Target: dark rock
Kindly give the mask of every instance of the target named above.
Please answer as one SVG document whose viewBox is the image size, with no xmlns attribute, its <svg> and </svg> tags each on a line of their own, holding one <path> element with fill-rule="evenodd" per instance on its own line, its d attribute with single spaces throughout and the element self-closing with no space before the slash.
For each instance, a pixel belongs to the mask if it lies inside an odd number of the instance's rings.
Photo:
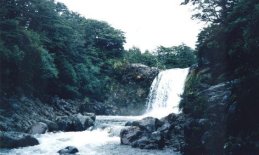
<svg viewBox="0 0 259 155">
<path fill-rule="evenodd" d="M 73 115 L 77 118 L 78 118 L 82 125 L 84 130 L 94 125 L 95 117 L 95 115 L 93 116 L 86 116 L 79 113 L 80 114 Z M 94 119 L 94 120 L 92 119 L 93 117 Z"/>
<path fill-rule="evenodd" d="M 37 122 L 39 123 L 34 123 L 36 124 L 32 125 L 29 131 L 29 134 L 43 134 L 47 132 L 48 130 L 48 125 L 47 124 L 42 122 Z"/>
<path fill-rule="evenodd" d="M 133 64 L 129 64 L 126 68 L 125 71 L 127 71 L 123 77 L 123 80 L 126 81 L 141 81 L 145 80 L 146 81 L 150 81 L 152 82 L 155 77 L 156 77 L 159 72 L 159 69 L 154 67 L 149 67 L 145 65 L 137 63 Z"/>
<path fill-rule="evenodd" d="M 161 149 L 165 146 L 164 131 L 165 129 L 168 132 L 170 126 L 169 122 L 168 124 L 163 126 L 163 121 L 162 123 L 159 119 L 150 117 L 147 117 L 143 119 L 138 121 L 134 121 L 126 124 L 127 125 L 132 125 L 128 127 L 127 127 L 122 130 L 121 131 L 120 136 L 121 140 L 121 144 L 130 145 L 133 147 L 137 147 L 143 149 Z M 159 131 L 157 130 L 160 129 Z"/>
<path fill-rule="evenodd" d="M 203 100 L 202 106 L 203 104 L 202 114 L 197 115 L 193 114 L 186 115 L 186 119 L 185 123 L 184 130 L 185 141 L 186 144 L 183 151 L 187 154 L 191 154 L 191 152 L 198 152 L 202 154 L 224 154 L 224 148 L 226 140 L 227 130 L 227 124 L 228 124 L 227 120 L 235 110 L 235 104 L 231 102 L 231 83 L 225 82 L 212 86 L 208 86 L 197 92 L 199 98 Z"/>
<path fill-rule="evenodd" d="M 177 115 L 173 113 L 172 113 L 167 116 L 160 119 L 160 121 L 162 121 L 164 123 L 169 122 L 167 123 L 171 123 L 175 121 L 177 117 Z"/>
<path fill-rule="evenodd" d="M 56 122 L 58 126 L 58 130 L 65 131 L 81 131 L 85 130 L 90 127 L 94 125 L 94 120 L 91 119 L 91 117 L 82 115 L 83 114 L 74 114 L 76 115 L 66 116 L 57 117 Z"/>
<path fill-rule="evenodd" d="M 6 148 L 11 149 L 13 148 L 24 147 L 38 145 L 39 143 L 37 139 L 28 134 L 17 132 L 0 132 L 0 148 Z"/>
<path fill-rule="evenodd" d="M 163 121 L 162 123 L 159 119 L 151 117 L 147 117 L 143 119 L 138 121 L 134 121 L 132 122 L 132 126 L 137 126 L 144 130 L 145 130 L 149 132 L 153 132 L 153 131 L 157 130 L 157 128 L 161 127 L 163 123 Z"/>
<path fill-rule="evenodd" d="M 48 128 L 49 133 L 50 132 L 57 131 L 59 130 L 57 123 L 49 120 L 44 120 L 43 122 L 47 124 Z"/>
<path fill-rule="evenodd" d="M 129 145 L 134 141 L 138 139 L 142 136 L 143 132 L 141 131 L 139 127 L 133 126 L 126 128 L 121 130 L 120 134 L 121 144 L 128 145 Z"/>
<path fill-rule="evenodd" d="M 67 147 L 58 151 L 59 154 L 61 155 L 65 155 L 74 154 L 78 152 L 79 152 L 77 148 L 73 146 L 67 146 Z"/>
<path fill-rule="evenodd" d="M 152 82 L 159 72 L 159 69 L 153 67 L 149 67 L 142 64 L 125 64 L 119 67 L 118 68 L 115 76 L 117 80 L 112 83 L 112 91 L 106 96 L 109 97 L 105 100 L 104 104 L 107 105 L 116 105 L 116 107 L 113 107 L 112 110 L 105 111 L 107 112 L 112 112 L 117 114 L 115 115 L 141 115 L 145 112 L 146 108 L 146 98 L 148 95 L 150 87 Z"/>
<path fill-rule="evenodd" d="M 118 109 L 116 106 L 109 104 L 108 104 L 101 102 L 94 102 L 92 103 L 86 103 L 81 105 L 80 109 L 81 113 L 85 114 L 85 110 L 86 111 L 91 113 L 86 113 L 87 116 L 91 115 L 91 117 L 93 117 L 93 113 L 97 115 L 112 115 L 117 114 L 115 113 L 119 110 Z"/>
<path fill-rule="evenodd" d="M 164 140 L 164 139 L 160 132 L 153 132 L 152 134 L 148 135 L 146 135 L 135 141 L 130 145 L 133 147 L 137 147 L 143 149 L 161 149 L 163 148 L 165 143 Z"/>
</svg>

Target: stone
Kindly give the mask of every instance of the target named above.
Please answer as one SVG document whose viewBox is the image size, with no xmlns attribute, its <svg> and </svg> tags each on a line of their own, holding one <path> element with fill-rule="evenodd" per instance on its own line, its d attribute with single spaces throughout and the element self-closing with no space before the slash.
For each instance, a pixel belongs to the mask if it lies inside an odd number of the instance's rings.
<svg viewBox="0 0 259 155">
<path fill-rule="evenodd" d="M 85 116 L 79 113 L 74 115 L 66 116 L 57 117 L 56 122 L 58 126 L 58 130 L 63 131 L 81 131 L 85 130 L 90 127 L 94 125 L 94 120 L 92 120 L 90 116 Z"/>
<path fill-rule="evenodd" d="M 121 144 L 128 145 L 129 145 L 134 141 L 140 138 L 141 137 L 143 132 L 141 132 L 140 128 L 135 126 L 130 126 L 132 127 L 125 128 L 121 130 L 120 134 Z"/>
<path fill-rule="evenodd" d="M 38 145 L 39 143 L 37 139 L 30 135 L 25 133 L 17 132 L 0 132 L 0 148 L 6 148 L 11 149 L 13 148 L 24 147 Z"/>
<path fill-rule="evenodd" d="M 144 130 L 151 132 L 155 131 L 156 130 L 160 127 L 161 127 L 163 123 L 158 119 L 157 118 L 149 117 L 145 117 L 147 118 L 143 118 L 143 119 L 138 121 L 134 121 L 132 122 L 132 126 L 137 126 Z"/>
<path fill-rule="evenodd" d="M 146 135 L 135 141 L 130 145 L 133 147 L 137 147 L 143 149 L 161 149 L 165 146 L 165 142 L 163 137 L 160 132 L 154 132 L 148 135 Z"/>
<path fill-rule="evenodd" d="M 75 147 L 73 146 L 67 146 L 67 147 L 58 151 L 59 154 L 61 155 L 65 155 L 74 154 L 80 151 Z"/>
<path fill-rule="evenodd" d="M 36 122 L 38 123 L 33 124 L 30 129 L 29 132 L 29 134 L 43 134 L 47 132 L 48 130 L 48 125 L 46 123 L 40 122 Z"/>
</svg>

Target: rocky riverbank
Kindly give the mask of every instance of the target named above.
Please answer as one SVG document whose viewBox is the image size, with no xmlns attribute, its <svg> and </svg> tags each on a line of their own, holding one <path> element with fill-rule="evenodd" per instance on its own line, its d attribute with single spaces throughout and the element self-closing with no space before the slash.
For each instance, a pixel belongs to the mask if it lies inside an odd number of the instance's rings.
<svg viewBox="0 0 259 155">
<path fill-rule="evenodd" d="M 165 117 L 161 119 L 150 117 L 143 118 L 143 119 L 138 121 L 128 122 L 125 124 L 125 128 L 121 130 L 120 136 L 121 140 L 121 144 L 139 148 L 144 149 L 162 149 L 165 147 L 169 147 L 175 150 L 176 151 L 181 151 L 181 150 L 184 146 L 184 126 L 185 120 L 183 115 L 181 114 L 177 115 L 172 113 Z"/>
<path fill-rule="evenodd" d="M 52 102 L 48 104 L 44 103 L 37 99 L 24 97 L 7 99 L 5 98 L 1 98 L 1 103 L 0 130 L 0 148 L 13 148 L 29 146 L 35 145 L 39 144 L 38 140 L 33 137 L 33 135 L 38 134 L 43 134 L 49 131 L 51 132 L 62 131 L 81 131 L 85 130 L 94 125 L 95 118 L 95 114 L 85 112 L 81 114 L 79 108 L 81 104 L 71 101 L 66 101 L 62 99 L 57 98 L 53 98 Z"/>
</svg>

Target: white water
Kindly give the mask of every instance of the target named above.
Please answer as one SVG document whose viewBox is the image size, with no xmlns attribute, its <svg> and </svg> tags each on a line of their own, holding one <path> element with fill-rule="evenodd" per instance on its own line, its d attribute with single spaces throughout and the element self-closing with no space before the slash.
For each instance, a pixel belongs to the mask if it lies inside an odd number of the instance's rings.
<svg viewBox="0 0 259 155">
<path fill-rule="evenodd" d="M 138 120 L 142 118 L 147 116 L 151 116 L 159 118 L 167 115 L 173 112 L 178 113 L 178 106 L 180 99 L 180 95 L 183 91 L 184 82 L 188 72 L 188 69 L 171 69 L 160 72 L 159 74 L 153 82 L 150 91 L 147 113 L 142 116 L 97 116 L 97 117 L 94 129 L 91 131 L 89 130 L 81 132 L 68 132 L 48 133 L 41 135 L 36 135 L 36 138 L 39 140 L 40 144 L 36 146 L 27 147 L 15 149 L 7 150 L 0 150 L 0 155 L 58 155 L 57 151 L 66 147 L 67 146 L 73 146 L 77 147 L 79 151 L 78 155 L 176 155 L 180 154 L 175 152 L 171 149 L 157 150 L 146 150 L 134 148 L 124 145 L 120 145 L 120 139 L 119 135 L 120 131 L 124 126 L 124 124 L 128 121 Z"/>
<path fill-rule="evenodd" d="M 159 118 L 166 116 L 171 113 L 178 113 L 180 112 L 178 106 L 181 99 L 180 95 L 182 94 L 184 89 L 184 85 L 189 69 L 190 68 L 187 68 L 183 69 L 171 69 L 160 72 L 159 74 L 154 80 L 151 86 L 150 91 L 148 98 L 147 109 L 146 116 L 151 116 Z"/>
<path fill-rule="evenodd" d="M 176 155 L 180 154 L 175 152 L 171 149 L 157 150 L 145 150 L 136 148 L 126 145 L 120 145 L 120 141 L 119 134 L 120 130 L 124 127 L 124 124 L 128 121 L 138 120 L 142 117 L 136 116 L 97 116 L 95 128 L 91 131 L 75 132 L 68 132 L 48 133 L 40 135 L 36 135 L 36 138 L 39 140 L 40 144 L 35 146 L 21 148 L 8 150 L 0 150 L 0 155 L 58 155 L 57 151 L 66 147 L 67 146 L 73 146 L 77 147 L 79 151 L 76 155 Z"/>
</svg>

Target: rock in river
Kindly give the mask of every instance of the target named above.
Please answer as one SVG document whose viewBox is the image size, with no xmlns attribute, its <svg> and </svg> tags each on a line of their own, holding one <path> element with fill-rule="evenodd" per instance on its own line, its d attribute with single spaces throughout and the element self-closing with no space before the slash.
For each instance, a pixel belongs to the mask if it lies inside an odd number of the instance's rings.
<svg viewBox="0 0 259 155">
<path fill-rule="evenodd" d="M 48 125 L 46 123 L 40 122 L 38 122 L 33 125 L 31 127 L 29 131 L 30 134 L 43 134 L 47 132 L 48 130 Z"/>
<path fill-rule="evenodd" d="M 59 154 L 62 155 L 69 155 L 74 154 L 78 152 L 79 152 L 77 148 L 73 146 L 67 146 L 67 147 L 58 151 Z"/>
<path fill-rule="evenodd" d="M 0 132 L 0 148 L 7 148 L 11 149 L 14 148 L 30 146 L 37 145 L 39 144 L 38 140 L 32 136 L 31 135 L 19 132 Z"/>
<path fill-rule="evenodd" d="M 91 117 L 93 116 L 85 116 L 79 113 L 79 114 L 72 115 L 68 116 L 62 116 L 57 118 L 56 122 L 58 126 L 58 130 L 63 131 L 81 131 L 85 130 L 90 127 L 94 125 L 94 121 Z"/>
</svg>

